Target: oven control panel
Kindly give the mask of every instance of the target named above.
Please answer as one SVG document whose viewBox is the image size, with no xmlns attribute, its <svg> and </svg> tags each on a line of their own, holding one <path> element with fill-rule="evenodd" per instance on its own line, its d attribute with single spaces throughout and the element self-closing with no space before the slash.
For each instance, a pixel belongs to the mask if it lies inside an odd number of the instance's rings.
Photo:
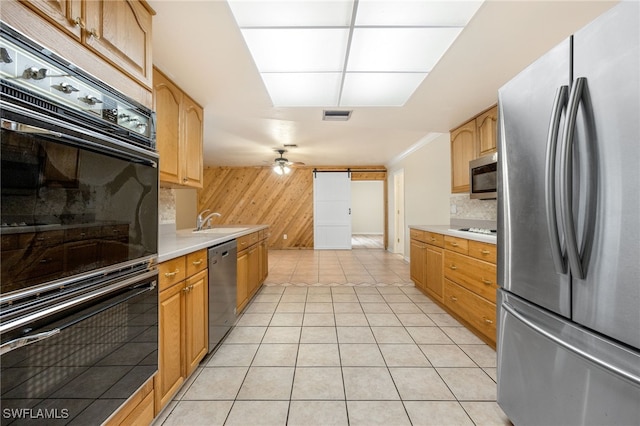
<svg viewBox="0 0 640 426">
<path fill-rule="evenodd" d="M 8 40 L 0 38 L 0 77 L 14 84 L 38 93 L 48 98 L 72 107 L 95 115 L 130 132 L 151 138 L 151 118 L 141 110 L 108 92 L 88 83 L 78 75 L 63 69 L 34 55 Z M 43 52 L 45 57 L 48 52 Z"/>
</svg>

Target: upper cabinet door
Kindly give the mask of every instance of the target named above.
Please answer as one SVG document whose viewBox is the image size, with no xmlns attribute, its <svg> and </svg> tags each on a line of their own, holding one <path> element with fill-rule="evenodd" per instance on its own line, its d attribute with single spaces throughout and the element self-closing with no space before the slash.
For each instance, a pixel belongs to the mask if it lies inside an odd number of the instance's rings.
<svg viewBox="0 0 640 426">
<path fill-rule="evenodd" d="M 183 96 L 184 110 L 184 138 L 183 142 L 184 146 L 185 167 L 182 184 L 198 188 L 202 188 L 203 184 L 203 112 L 202 108 L 187 96 Z"/>
<path fill-rule="evenodd" d="M 487 155 L 496 152 L 497 124 L 497 106 L 476 117 L 476 122 L 478 135 L 479 153 L 480 156 Z"/>
<path fill-rule="evenodd" d="M 21 3 L 26 6 L 48 21 L 74 38 L 80 41 L 83 28 L 85 24 L 82 14 L 82 9 L 81 0 L 32 0 Z"/>
<path fill-rule="evenodd" d="M 469 175 L 469 161 L 473 160 L 476 156 L 477 137 L 476 134 L 476 123 L 474 119 L 451 131 L 451 156 L 452 178 L 452 193 L 460 193 L 469 192 L 470 188 Z"/>
<path fill-rule="evenodd" d="M 181 161 L 180 150 L 180 132 L 181 104 L 183 96 L 182 92 L 160 72 L 154 72 L 154 104 L 153 108 L 156 112 L 156 143 L 158 152 L 160 156 L 159 172 L 161 181 L 171 183 L 180 184 L 180 165 Z"/>
<path fill-rule="evenodd" d="M 86 0 L 86 27 L 84 33 L 84 43 L 107 60 L 124 72 L 150 88 L 152 83 L 152 18 L 153 12 L 145 3 L 135 0 Z"/>
</svg>

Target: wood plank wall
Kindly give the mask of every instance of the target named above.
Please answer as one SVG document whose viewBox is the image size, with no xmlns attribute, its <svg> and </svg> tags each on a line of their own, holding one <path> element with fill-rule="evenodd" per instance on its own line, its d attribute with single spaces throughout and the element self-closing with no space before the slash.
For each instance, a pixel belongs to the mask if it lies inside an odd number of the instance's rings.
<svg viewBox="0 0 640 426">
<path fill-rule="evenodd" d="M 266 224 L 270 225 L 269 249 L 313 249 L 313 167 L 295 167 L 289 175 L 280 176 L 274 173 L 271 167 L 208 167 L 204 169 L 203 189 L 198 190 L 198 212 L 208 208 L 213 212 L 219 212 L 222 216 L 213 218 L 212 224 Z M 374 180 L 386 180 L 386 172 L 377 172 L 367 178 Z M 374 170 L 385 170 L 377 166 Z M 287 234 L 287 240 L 283 239 L 283 234 Z M 337 169 L 331 168 L 317 167 L 320 169 Z M 372 167 L 361 167 L 368 170 Z M 340 169 L 346 171 L 346 166 Z"/>
</svg>

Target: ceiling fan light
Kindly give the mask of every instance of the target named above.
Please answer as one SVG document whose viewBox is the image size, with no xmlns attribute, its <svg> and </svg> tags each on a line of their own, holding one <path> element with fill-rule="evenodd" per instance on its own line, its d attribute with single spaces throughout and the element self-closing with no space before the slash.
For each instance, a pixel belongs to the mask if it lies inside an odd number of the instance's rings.
<svg viewBox="0 0 640 426">
<path fill-rule="evenodd" d="M 273 171 L 277 174 L 279 175 L 283 175 L 284 173 L 284 169 L 280 165 L 276 165 L 273 167 Z"/>
</svg>

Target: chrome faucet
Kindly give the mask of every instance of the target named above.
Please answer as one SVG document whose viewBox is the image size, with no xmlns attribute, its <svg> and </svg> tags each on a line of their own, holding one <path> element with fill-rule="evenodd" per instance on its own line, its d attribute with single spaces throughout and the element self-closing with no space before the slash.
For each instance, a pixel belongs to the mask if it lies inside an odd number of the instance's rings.
<svg viewBox="0 0 640 426">
<path fill-rule="evenodd" d="M 198 231 L 202 230 L 204 225 L 214 216 L 221 217 L 221 214 L 217 212 L 210 213 L 210 214 L 203 218 L 203 214 L 204 214 L 209 211 L 210 211 L 210 209 L 206 209 L 201 212 L 198 215 L 196 219 L 196 231 Z"/>
</svg>

